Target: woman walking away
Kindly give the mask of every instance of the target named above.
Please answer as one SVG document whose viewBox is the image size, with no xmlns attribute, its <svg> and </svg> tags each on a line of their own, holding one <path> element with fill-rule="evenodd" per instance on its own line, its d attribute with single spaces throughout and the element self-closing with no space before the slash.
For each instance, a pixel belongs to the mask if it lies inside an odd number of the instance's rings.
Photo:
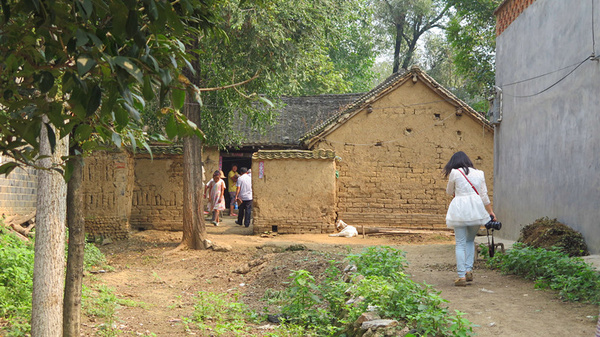
<svg viewBox="0 0 600 337">
<path fill-rule="evenodd" d="M 224 201 L 225 182 L 220 178 L 224 177 L 223 173 L 219 170 L 215 170 L 213 175 L 213 179 L 205 185 L 204 196 L 207 197 L 207 190 L 210 190 L 208 195 L 209 201 L 209 210 L 214 211 L 214 217 L 213 224 L 218 227 L 219 223 L 219 215 L 220 211 L 225 210 L 225 199 Z"/>
<path fill-rule="evenodd" d="M 454 228 L 456 245 L 455 247 L 458 277 L 455 281 L 455 286 L 465 286 L 474 279 L 472 271 L 474 260 L 474 253 L 475 249 L 474 240 L 479 228 L 490 220 L 490 216 L 496 220 L 489 198 L 483 171 L 475 169 L 469 157 L 463 152 L 459 151 L 453 155 L 443 170 L 443 174 L 448 180 L 446 192 L 454 197 L 449 206 L 446 217 L 447 227 Z"/>
</svg>

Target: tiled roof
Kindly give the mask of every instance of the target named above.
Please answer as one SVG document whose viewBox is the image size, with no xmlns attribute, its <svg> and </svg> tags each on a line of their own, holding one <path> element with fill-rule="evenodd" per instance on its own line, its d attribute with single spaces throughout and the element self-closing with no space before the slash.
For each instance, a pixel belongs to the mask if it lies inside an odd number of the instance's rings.
<svg viewBox="0 0 600 337">
<path fill-rule="evenodd" d="M 304 134 L 332 116 L 337 114 L 338 111 L 362 95 L 362 93 L 357 94 L 348 94 L 326 95 L 295 97 L 283 96 L 281 99 L 285 105 L 279 112 L 274 125 L 266 128 L 266 132 L 261 135 L 258 131 L 247 127 L 245 123 L 239 123 L 237 131 L 244 135 L 245 139 L 242 145 L 247 146 L 272 146 L 292 148 L 297 148 L 301 145 L 299 140 Z"/>
<path fill-rule="evenodd" d="M 252 154 L 252 159 L 332 159 L 336 158 L 334 150 L 328 150 L 321 149 L 317 150 L 310 151 L 306 150 L 260 150 Z"/>
<path fill-rule="evenodd" d="M 300 140 L 306 146 L 310 147 L 315 140 L 326 135 L 336 127 L 346 121 L 351 117 L 385 94 L 394 89 L 406 81 L 415 77 L 422 81 L 444 99 L 482 124 L 491 130 L 493 129 L 489 121 L 483 116 L 438 83 L 430 76 L 423 71 L 417 66 L 413 66 L 410 70 L 406 70 L 393 74 L 373 89 L 357 99 L 357 100 L 350 104 L 322 123 L 306 133 Z"/>
<path fill-rule="evenodd" d="M 165 155 L 172 154 L 179 155 L 183 154 L 183 145 L 179 144 L 167 144 L 165 145 L 150 145 L 151 151 L 152 151 L 152 155 Z M 137 152 L 141 154 L 149 154 L 149 153 L 146 148 L 142 147 L 141 147 L 137 149 Z"/>
</svg>

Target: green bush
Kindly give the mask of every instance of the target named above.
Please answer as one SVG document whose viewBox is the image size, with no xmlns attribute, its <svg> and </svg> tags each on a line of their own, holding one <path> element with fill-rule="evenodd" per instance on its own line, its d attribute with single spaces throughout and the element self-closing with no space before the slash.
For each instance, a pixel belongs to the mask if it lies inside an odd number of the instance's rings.
<svg viewBox="0 0 600 337">
<path fill-rule="evenodd" d="M 418 331 L 419 336 L 468 336 L 472 334 L 472 327 L 470 322 L 462 318 L 463 314 L 457 311 L 455 315 L 451 315 L 445 305 L 446 301 L 431 286 L 415 283 L 405 274 L 406 260 L 402 251 L 387 247 L 369 247 L 359 254 L 351 255 L 347 258 L 350 263 L 356 266 L 357 271 L 351 284 L 345 283 L 335 261 L 331 261 L 325 277 L 319 286 L 308 271 L 303 270 L 293 271 L 290 276 L 291 281 L 285 290 L 275 295 L 271 294 L 272 303 L 281 304 L 281 312 L 285 319 L 288 328 L 300 328 L 304 330 L 304 335 L 323 336 L 339 335 L 370 307 L 375 306 L 379 315 L 383 318 L 395 319 Z M 346 304 L 349 294 L 351 298 L 363 298 L 353 304 Z"/>
<path fill-rule="evenodd" d="M 20 336 L 29 331 L 29 324 L 31 309 L 31 304 L 32 282 L 34 259 L 34 249 L 33 244 L 21 241 L 12 233 L 5 230 L 0 226 L 0 272 L 0 313 L 0 317 L 6 318 L 9 323 L 10 327 L 8 331 L 9 335 Z"/>
<path fill-rule="evenodd" d="M 528 247 L 524 244 L 516 243 L 512 249 L 503 254 L 496 254 L 493 259 L 488 260 L 488 265 L 505 273 L 519 275 L 527 279 L 534 280 L 538 288 L 547 288 L 558 291 L 561 298 L 570 301 L 579 301 L 600 304 L 600 273 L 595 270 L 580 257 L 570 257 L 558 248 L 550 249 Z"/>
<path fill-rule="evenodd" d="M 4 319 L 9 322 L 5 332 L 10 336 L 22 336 L 28 333 L 30 329 L 29 320 L 30 322 L 32 295 L 34 259 L 34 243 L 21 241 L 11 232 L 0 226 L 0 318 Z M 106 258 L 94 244 L 86 243 L 84 254 L 84 269 L 88 270 L 95 266 L 106 267 Z"/>
</svg>

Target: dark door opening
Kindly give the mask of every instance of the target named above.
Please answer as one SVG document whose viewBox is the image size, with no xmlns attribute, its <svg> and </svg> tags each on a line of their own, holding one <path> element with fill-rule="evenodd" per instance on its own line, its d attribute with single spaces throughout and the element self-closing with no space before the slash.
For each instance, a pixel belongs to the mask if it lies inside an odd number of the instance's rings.
<svg viewBox="0 0 600 337">
<path fill-rule="evenodd" d="M 249 170 L 251 168 L 252 160 L 250 157 L 238 156 L 222 156 L 222 165 L 221 169 L 226 177 L 225 179 L 227 190 L 229 193 L 229 184 L 228 175 L 234 165 L 236 165 L 238 169 L 238 173 L 241 167 L 245 167 Z M 231 201 L 230 194 L 225 192 L 226 207 L 229 209 Z"/>
</svg>

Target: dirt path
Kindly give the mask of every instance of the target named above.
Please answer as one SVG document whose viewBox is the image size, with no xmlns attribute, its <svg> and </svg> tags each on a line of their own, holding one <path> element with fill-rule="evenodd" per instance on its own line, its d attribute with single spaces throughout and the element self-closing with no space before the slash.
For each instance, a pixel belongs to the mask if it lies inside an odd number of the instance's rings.
<svg viewBox="0 0 600 337">
<path fill-rule="evenodd" d="M 208 227 L 209 239 L 231 245 L 234 250 L 226 253 L 210 251 L 188 251 L 166 254 L 180 242 L 180 232 L 139 232 L 126 242 L 119 242 L 102 247 L 115 271 L 103 274 L 96 274 L 86 278 L 87 283 L 102 282 L 113 288 L 118 296 L 141 304 L 137 307 L 122 307 L 117 311 L 115 326 L 122 330 L 124 335 L 153 336 L 211 336 L 210 332 L 193 329 L 186 331 L 184 319 L 192 314 L 196 295 L 200 291 L 239 293 L 246 303 L 257 309 L 262 308 L 261 298 L 266 288 L 281 288 L 281 282 L 286 281 L 289 269 L 305 268 L 316 274 L 326 267 L 322 260 L 317 259 L 315 251 L 333 254 L 345 254 L 350 250 L 357 252 L 369 245 L 389 245 L 406 251 L 409 263 L 408 272 L 415 281 L 433 285 L 449 303 L 449 307 L 466 313 L 465 317 L 476 325 L 477 336 L 594 336 L 597 311 L 596 306 L 567 303 L 556 300 L 554 293 L 535 290 L 531 282 L 482 268 L 476 270 L 474 283 L 464 288 L 454 287 L 454 245 L 452 237 L 417 235 L 400 237 L 356 238 L 338 238 L 325 235 L 283 235 L 270 238 L 252 236 L 250 230 L 236 225 L 227 217 L 220 227 Z M 234 269 L 261 255 L 267 262 L 244 275 L 233 273 Z M 84 336 L 94 336 L 98 328 L 99 322 L 85 316 Z M 289 245 L 302 243 L 312 251 L 277 253 Z"/>
</svg>

